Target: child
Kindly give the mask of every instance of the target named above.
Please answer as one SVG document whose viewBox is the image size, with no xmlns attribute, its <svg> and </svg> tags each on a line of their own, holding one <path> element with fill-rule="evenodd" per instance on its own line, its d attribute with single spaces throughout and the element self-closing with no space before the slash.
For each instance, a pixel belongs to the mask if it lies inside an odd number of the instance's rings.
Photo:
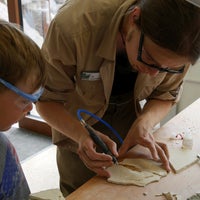
<svg viewBox="0 0 200 200">
<path fill-rule="evenodd" d="M 6 131 L 15 123 L 25 116 L 32 108 L 32 103 L 36 102 L 42 93 L 43 91 L 43 86 L 46 78 L 45 71 L 45 65 L 39 47 L 28 37 L 13 24 L 0 20 L 0 131 Z M 15 150 L 13 146 L 8 139 L 3 133 L 0 133 L 0 200 L 25 200 L 29 199 L 30 191 Z"/>
</svg>

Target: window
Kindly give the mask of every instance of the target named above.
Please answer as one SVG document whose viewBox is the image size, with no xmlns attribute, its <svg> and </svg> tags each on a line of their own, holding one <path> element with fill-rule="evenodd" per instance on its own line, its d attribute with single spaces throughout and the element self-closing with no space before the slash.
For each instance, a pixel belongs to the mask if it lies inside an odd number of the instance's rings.
<svg viewBox="0 0 200 200">
<path fill-rule="evenodd" d="M 21 0 L 21 7 L 23 20 L 23 24 L 24 32 L 29 36 L 41 47 L 43 40 L 46 35 L 49 25 L 51 21 L 57 12 L 57 11 L 62 4 L 63 4 L 65 0 Z"/>
<path fill-rule="evenodd" d="M 0 18 L 5 20 L 8 21 L 9 20 L 8 17 L 8 11 L 7 4 L 7 0 L 0 0 Z"/>
</svg>

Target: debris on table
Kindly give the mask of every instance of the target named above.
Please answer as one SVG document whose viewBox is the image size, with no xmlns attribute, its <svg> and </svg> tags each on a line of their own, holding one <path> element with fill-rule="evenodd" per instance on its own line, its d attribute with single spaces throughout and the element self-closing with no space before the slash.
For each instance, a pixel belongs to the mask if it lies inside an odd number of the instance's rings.
<svg viewBox="0 0 200 200">
<path fill-rule="evenodd" d="M 186 199 L 189 200 L 200 200 L 200 193 L 198 193 L 194 195 Z"/>
<path fill-rule="evenodd" d="M 177 194 L 173 194 L 169 192 L 165 193 L 164 193 L 156 195 L 157 196 L 163 196 L 167 199 L 165 200 L 183 200 L 181 196 Z"/>
</svg>

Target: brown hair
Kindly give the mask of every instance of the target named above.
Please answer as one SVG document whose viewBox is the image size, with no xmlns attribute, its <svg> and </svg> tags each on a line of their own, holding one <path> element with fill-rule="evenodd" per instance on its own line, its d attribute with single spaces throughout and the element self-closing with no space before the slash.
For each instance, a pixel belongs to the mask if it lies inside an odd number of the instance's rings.
<svg viewBox="0 0 200 200">
<path fill-rule="evenodd" d="M 140 17 L 137 22 L 140 29 L 147 35 L 157 44 L 162 47 L 171 50 L 179 55 L 188 57 L 194 65 L 200 55 L 200 8 L 190 3 L 185 0 L 140 0 L 136 3 L 141 9 L 141 13 Z"/>
<path fill-rule="evenodd" d="M 36 89 L 44 85 L 46 79 L 46 75 L 45 64 L 41 51 L 34 41 L 33 41 L 19 29 L 16 24 L 14 24 L 1 20 L 0 21 L 0 78 L 1 78 L 15 85 L 19 81 L 23 80 L 25 81 L 29 79 L 30 75 L 33 75 L 37 77 L 36 81 L 34 83 L 34 88 Z M 0 88 L 4 88 L 2 84 L 0 84 Z"/>
</svg>

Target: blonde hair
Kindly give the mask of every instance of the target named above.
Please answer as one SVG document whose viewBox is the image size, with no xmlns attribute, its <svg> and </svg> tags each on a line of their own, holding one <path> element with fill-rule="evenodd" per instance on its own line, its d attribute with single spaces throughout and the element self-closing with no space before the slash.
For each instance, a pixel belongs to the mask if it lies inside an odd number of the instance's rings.
<svg viewBox="0 0 200 200">
<path fill-rule="evenodd" d="M 26 35 L 20 29 L 18 25 L 7 22 L 3 20 L 0 20 L 0 78 L 1 78 L 13 84 L 14 85 L 20 81 L 24 80 L 24 81 L 28 80 L 31 75 L 36 76 L 37 78 L 34 83 L 34 90 L 45 84 L 46 76 L 45 63 L 40 49 L 33 40 L 32 40 Z M 0 90 L 5 87 L 0 83 Z"/>
</svg>

